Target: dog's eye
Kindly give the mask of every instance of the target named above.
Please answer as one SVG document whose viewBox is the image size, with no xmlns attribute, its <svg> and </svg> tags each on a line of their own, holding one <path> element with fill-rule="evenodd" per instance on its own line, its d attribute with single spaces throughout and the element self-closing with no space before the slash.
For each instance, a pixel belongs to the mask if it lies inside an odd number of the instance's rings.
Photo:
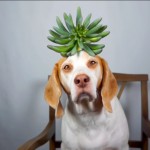
<svg viewBox="0 0 150 150">
<path fill-rule="evenodd" d="M 88 67 L 91 68 L 95 68 L 97 66 L 97 62 L 94 60 L 90 60 L 87 64 Z"/>
<path fill-rule="evenodd" d="M 93 60 L 91 61 L 90 62 L 91 65 L 95 65 L 97 62 Z"/>
<path fill-rule="evenodd" d="M 65 65 L 64 68 L 64 70 L 66 70 L 70 69 L 70 66 L 69 65 Z"/>
<path fill-rule="evenodd" d="M 67 64 L 67 66 L 66 64 L 63 68 L 64 71 L 71 71 L 72 67 L 72 66 Z"/>
</svg>

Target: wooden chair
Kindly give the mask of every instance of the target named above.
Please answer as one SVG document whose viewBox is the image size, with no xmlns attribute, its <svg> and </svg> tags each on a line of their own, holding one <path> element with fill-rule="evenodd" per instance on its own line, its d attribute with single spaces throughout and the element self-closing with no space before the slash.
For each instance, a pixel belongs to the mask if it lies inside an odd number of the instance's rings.
<svg viewBox="0 0 150 150">
<path fill-rule="evenodd" d="M 148 150 L 148 138 L 150 138 L 150 122 L 148 119 L 148 90 L 147 86 L 148 80 L 148 75 L 146 74 L 126 74 L 114 73 L 115 76 L 120 85 L 120 89 L 118 93 L 118 98 L 120 98 L 124 90 L 127 83 L 132 82 L 140 82 L 141 90 L 141 120 L 142 130 L 141 129 L 142 140 L 140 141 L 129 141 L 129 144 L 131 148 L 139 148 L 143 150 Z M 51 150 L 55 150 L 56 148 L 60 148 L 60 146 L 61 142 L 55 140 L 55 112 L 53 108 L 49 107 L 49 122 L 44 130 L 36 137 L 28 141 L 17 149 L 20 150 L 33 150 L 39 147 L 47 142 L 49 142 L 49 149 Z"/>
</svg>

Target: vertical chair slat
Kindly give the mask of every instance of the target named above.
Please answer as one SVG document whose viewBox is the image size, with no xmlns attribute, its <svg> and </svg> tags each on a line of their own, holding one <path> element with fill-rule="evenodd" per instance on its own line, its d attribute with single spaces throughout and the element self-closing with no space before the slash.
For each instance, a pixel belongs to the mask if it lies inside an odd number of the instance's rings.
<svg viewBox="0 0 150 150">
<path fill-rule="evenodd" d="M 148 94 L 147 85 L 147 81 L 141 81 L 141 92 L 142 106 L 142 116 L 146 119 L 148 119 Z"/>
<path fill-rule="evenodd" d="M 128 82 L 123 81 L 121 84 L 121 86 L 119 90 L 118 95 L 117 96 L 119 100 L 121 96 L 127 83 Z"/>
<path fill-rule="evenodd" d="M 142 118 L 146 119 L 147 121 L 148 119 L 148 96 L 147 85 L 147 81 L 141 81 L 141 94 L 142 104 L 141 102 L 142 106 Z M 144 132 L 143 133 L 144 129 L 143 124 L 142 125 L 142 150 L 148 150 L 148 138 Z"/>
</svg>

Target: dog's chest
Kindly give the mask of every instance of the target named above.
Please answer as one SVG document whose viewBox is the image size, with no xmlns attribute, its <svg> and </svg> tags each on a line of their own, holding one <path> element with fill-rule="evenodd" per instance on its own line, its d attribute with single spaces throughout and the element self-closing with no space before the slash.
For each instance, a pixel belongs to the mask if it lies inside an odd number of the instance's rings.
<svg viewBox="0 0 150 150">
<path fill-rule="evenodd" d="M 77 124 L 77 132 L 76 130 L 77 134 L 78 134 L 82 136 L 85 136 L 85 138 L 90 139 L 90 140 L 94 138 L 94 139 L 97 138 L 102 138 L 105 134 L 106 135 L 107 130 L 108 130 L 107 126 L 107 122 L 105 118 L 105 116 L 101 115 L 101 117 L 94 115 L 89 116 L 88 114 L 88 116 L 86 115 L 84 116 L 83 114 L 82 118 L 80 118 L 79 122 Z M 104 135 L 103 134 L 104 132 Z"/>
<path fill-rule="evenodd" d="M 84 120 L 85 119 L 82 128 L 80 125 L 78 128 L 77 132 L 81 147 L 82 147 L 82 144 L 84 148 L 85 146 L 85 144 L 88 148 L 90 147 L 94 145 L 96 146 L 94 147 L 99 147 L 100 142 L 102 147 L 102 145 L 106 145 L 106 139 L 108 139 L 108 131 L 107 127 L 106 122 L 104 124 L 103 120 L 101 123 L 101 120 L 97 120 L 97 118 L 93 117 L 92 117 L 88 119 L 87 120 L 85 116 Z M 92 145 L 91 144 L 92 142 Z"/>
<path fill-rule="evenodd" d="M 66 125 L 65 138 L 64 136 L 62 137 L 66 140 L 64 141 L 68 141 L 69 145 L 79 146 L 80 147 L 85 149 L 85 147 L 93 149 L 93 145 L 95 148 L 95 150 L 101 145 L 101 147 L 105 146 L 109 137 L 109 128 L 107 127 L 107 123 L 105 118 L 102 114 L 100 118 L 95 115 L 87 116 L 88 115 L 83 115 L 79 118 L 74 120 L 69 120 Z M 69 140 L 72 139 L 71 141 Z"/>
</svg>

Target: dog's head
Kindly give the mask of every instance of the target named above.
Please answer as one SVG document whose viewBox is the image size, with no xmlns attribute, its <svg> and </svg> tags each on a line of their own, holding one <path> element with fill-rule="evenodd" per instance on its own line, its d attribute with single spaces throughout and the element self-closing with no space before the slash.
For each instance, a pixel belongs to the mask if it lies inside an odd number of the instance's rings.
<svg viewBox="0 0 150 150">
<path fill-rule="evenodd" d="M 60 101 L 62 87 L 69 96 L 72 102 L 79 104 L 83 102 L 83 101 L 87 101 L 89 102 L 94 101 L 98 99 L 102 100 L 103 105 L 105 109 L 109 112 L 112 112 L 112 108 L 110 102 L 117 92 L 117 84 L 116 80 L 114 76 L 110 70 L 106 61 L 100 57 L 98 56 L 93 57 L 89 55 L 86 52 L 82 51 L 80 53 L 69 57 L 60 59 L 55 65 L 51 76 L 45 89 L 45 98 L 49 105 L 55 109 L 56 111 L 56 116 L 60 118 L 63 114 L 63 108 Z"/>
</svg>

